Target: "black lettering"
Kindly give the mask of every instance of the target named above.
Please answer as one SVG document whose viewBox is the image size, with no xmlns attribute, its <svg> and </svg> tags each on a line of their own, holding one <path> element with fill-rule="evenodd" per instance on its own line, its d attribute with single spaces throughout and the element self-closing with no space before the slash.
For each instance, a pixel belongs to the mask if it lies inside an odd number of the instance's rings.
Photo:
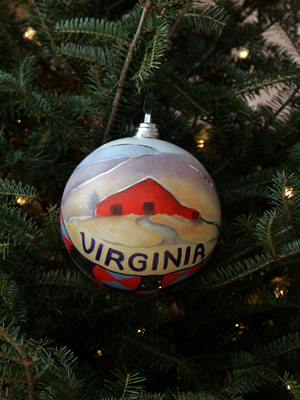
<svg viewBox="0 0 300 400">
<path fill-rule="evenodd" d="M 194 265 L 199 255 L 201 256 L 201 260 L 200 261 L 205 257 L 205 249 L 203 244 L 201 243 L 196 246 L 193 260 L 193 263 Z"/>
<path fill-rule="evenodd" d="M 91 245 L 89 249 L 86 248 L 85 243 L 85 234 L 84 232 L 80 232 L 80 233 L 82 237 L 82 243 L 83 249 L 85 252 L 85 253 L 89 254 L 94 250 L 95 246 L 95 241 L 92 237 L 91 241 Z"/>
<path fill-rule="evenodd" d="M 164 270 L 167 269 L 169 259 L 173 262 L 176 267 L 179 267 L 181 262 L 182 250 L 183 249 L 179 248 L 177 250 L 177 259 L 175 258 L 173 254 L 168 251 L 168 250 L 164 252 L 164 266 L 163 268 Z"/>
<path fill-rule="evenodd" d="M 106 256 L 105 265 L 108 266 L 109 266 L 111 260 L 116 262 L 116 263 L 121 271 L 125 268 L 123 266 L 121 263 L 124 259 L 124 255 L 122 252 L 109 248 Z M 116 255 L 116 257 L 113 257 L 113 255 Z"/>
<path fill-rule="evenodd" d="M 159 253 L 155 252 L 157 253 L 154 253 L 152 267 L 153 272 L 155 270 L 157 270 L 159 257 Z"/>
<path fill-rule="evenodd" d="M 97 260 L 95 261 L 99 261 L 102 253 L 103 245 L 104 244 L 99 244 L 95 259 Z"/>
<path fill-rule="evenodd" d="M 140 253 L 135 253 L 129 257 L 128 264 L 130 268 L 134 271 L 138 272 L 143 271 L 147 268 L 147 264 L 146 259 L 147 261 L 148 257 L 146 254 Z M 133 262 L 136 257 L 141 257 L 145 259 L 139 260 L 138 259 L 138 264 L 139 262 L 142 266 L 139 268 L 133 265 Z"/>
<path fill-rule="evenodd" d="M 185 257 L 184 261 L 184 265 L 187 265 L 189 261 L 190 258 L 191 248 L 189 245 L 186 249 Z"/>
</svg>

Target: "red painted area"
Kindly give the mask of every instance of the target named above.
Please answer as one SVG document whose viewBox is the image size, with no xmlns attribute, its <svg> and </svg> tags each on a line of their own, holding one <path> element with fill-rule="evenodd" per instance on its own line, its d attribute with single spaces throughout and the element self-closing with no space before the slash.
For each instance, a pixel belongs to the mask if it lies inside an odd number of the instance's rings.
<svg viewBox="0 0 300 400">
<path fill-rule="evenodd" d="M 93 274 L 96 279 L 103 282 L 111 282 L 115 281 L 120 283 L 126 287 L 133 290 L 137 289 L 141 281 L 141 277 L 135 277 L 127 278 L 124 275 L 124 279 L 118 279 L 114 278 L 110 273 L 103 268 L 97 265 L 95 265 L 93 269 Z"/>
<path fill-rule="evenodd" d="M 64 235 L 62 234 L 65 245 L 69 253 L 70 253 L 70 249 L 73 244 L 72 242 L 68 240 L 68 238 Z"/>
<path fill-rule="evenodd" d="M 87 277 L 89 278 L 97 284 L 101 286 L 102 287 L 106 288 L 106 286 L 104 285 L 98 280 L 90 276 Z"/>
<path fill-rule="evenodd" d="M 184 275 L 189 275 L 194 273 L 199 270 L 202 266 L 202 263 L 200 263 L 193 267 L 181 272 L 180 271 L 165 275 L 162 280 L 162 287 L 165 287 L 176 281 L 176 280 Z"/>
<path fill-rule="evenodd" d="M 153 295 L 159 293 L 159 290 L 155 290 L 157 291 L 148 291 L 144 292 L 138 291 L 134 292 L 134 295 L 142 296 L 146 296 L 150 294 Z"/>
<path fill-rule="evenodd" d="M 166 189 L 156 181 L 150 178 L 148 178 L 106 198 L 98 203 L 96 207 L 96 216 L 101 217 L 115 215 L 127 215 L 131 214 L 140 215 L 152 215 L 157 214 L 178 215 L 190 220 L 197 219 L 201 216 L 198 211 L 180 204 L 176 198 Z"/>
<path fill-rule="evenodd" d="M 62 234 L 63 240 L 68 251 L 70 254 L 70 249 L 73 244 L 65 235 L 63 232 L 63 228 L 62 224 L 63 226 L 62 216 L 60 212 L 60 226 Z"/>
</svg>

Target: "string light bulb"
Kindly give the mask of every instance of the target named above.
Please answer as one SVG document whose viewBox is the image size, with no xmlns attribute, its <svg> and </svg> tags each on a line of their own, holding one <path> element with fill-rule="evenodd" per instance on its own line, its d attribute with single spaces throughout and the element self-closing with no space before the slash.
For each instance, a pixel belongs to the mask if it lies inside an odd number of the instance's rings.
<svg viewBox="0 0 300 400">
<path fill-rule="evenodd" d="M 97 350 L 96 355 L 93 357 L 99 357 L 103 356 L 103 354 L 101 350 L 99 350 L 101 349 Z"/>
<path fill-rule="evenodd" d="M 27 197 L 17 196 L 16 196 L 15 200 L 18 205 L 22 206 L 26 204 L 28 200 L 28 198 Z"/>
<path fill-rule="evenodd" d="M 239 53 L 239 58 L 241 59 L 245 59 L 247 58 L 249 54 L 249 50 L 247 48 L 243 48 Z"/>
<path fill-rule="evenodd" d="M 293 198 L 294 193 L 293 192 L 293 188 L 285 188 L 284 196 L 285 195 L 289 200 L 292 196 Z"/>
<path fill-rule="evenodd" d="M 197 148 L 198 147 L 199 148 L 203 148 L 204 146 L 204 141 L 205 140 L 202 139 L 198 140 Z"/>
<path fill-rule="evenodd" d="M 274 292 L 274 293 L 277 299 L 278 298 L 285 296 L 286 292 L 283 290 L 277 287 Z"/>
<path fill-rule="evenodd" d="M 32 27 L 28 27 L 26 31 L 24 32 L 23 37 L 26 39 L 32 40 L 36 33 L 36 29 L 35 31 Z"/>
</svg>

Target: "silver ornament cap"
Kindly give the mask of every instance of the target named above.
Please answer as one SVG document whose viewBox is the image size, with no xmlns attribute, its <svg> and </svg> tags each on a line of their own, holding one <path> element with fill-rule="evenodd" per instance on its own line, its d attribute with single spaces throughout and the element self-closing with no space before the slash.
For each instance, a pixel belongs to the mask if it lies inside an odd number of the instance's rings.
<svg viewBox="0 0 300 400">
<path fill-rule="evenodd" d="M 137 130 L 135 137 L 140 138 L 150 138 L 157 139 L 159 138 L 159 134 L 155 124 L 154 125 L 151 121 L 151 114 L 147 114 L 147 112 L 145 115 L 144 122 L 140 124 Z"/>
</svg>

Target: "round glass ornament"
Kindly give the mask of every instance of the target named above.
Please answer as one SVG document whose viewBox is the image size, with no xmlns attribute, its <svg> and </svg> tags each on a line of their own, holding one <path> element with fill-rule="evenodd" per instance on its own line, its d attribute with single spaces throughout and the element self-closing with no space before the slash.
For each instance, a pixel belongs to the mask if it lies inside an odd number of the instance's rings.
<svg viewBox="0 0 300 400">
<path fill-rule="evenodd" d="M 141 295 L 155 294 L 187 278 L 200 269 L 208 259 L 218 239 L 221 216 L 220 204 L 213 181 L 203 165 L 186 151 L 173 144 L 156 139 L 158 135 L 155 127 L 147 114 L 144 123 L 140 124 L 136 136 L 110 142 L 98 148 L 83 160 L 74 171 L 67 183 L 63 195 L 61 209 L 61 229 L 64 242 L 73 260 L 82 271 L 95 282 L 105 287 Z"/>
</svg>

